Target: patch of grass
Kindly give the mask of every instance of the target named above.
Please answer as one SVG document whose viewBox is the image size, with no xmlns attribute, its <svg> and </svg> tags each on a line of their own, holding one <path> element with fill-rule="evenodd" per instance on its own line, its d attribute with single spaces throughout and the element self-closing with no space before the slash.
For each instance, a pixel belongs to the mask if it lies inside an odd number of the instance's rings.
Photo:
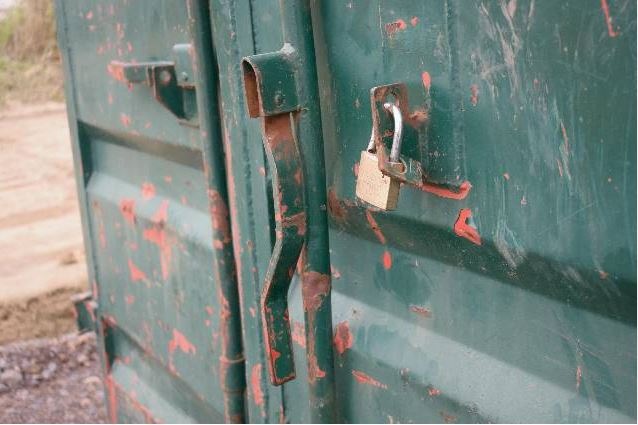
<svg viewBox="0 0 638 425">
<path fill-rule="evenodd" d="M 9 101 L 27 103 L 50 100 L 63 100 L 62 86 L 63 82 L 59 53 L 57 49 L 55 31 L 55 19 L 52 0 L 21 0 L 0 23 L 0 106 Z"/>
</svg>

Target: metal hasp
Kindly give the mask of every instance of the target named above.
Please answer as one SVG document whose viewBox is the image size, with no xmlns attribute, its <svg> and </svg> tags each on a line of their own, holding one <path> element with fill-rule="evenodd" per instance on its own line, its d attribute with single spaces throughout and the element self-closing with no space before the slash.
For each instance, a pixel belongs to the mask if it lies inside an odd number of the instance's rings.
<svg viewBox="0 0 638 425">
<path fill-rule="evenodd" d="M 293 64 L 295 58 L 293 49 L 288 46 L 279 52 L 250 56 L 242 61 L 245 93 L 249 115 L 254 118 L 261 117 L 265 148 L 271 167 L 276 229 L 276 240 L 266 275 L 260 303 L 271 382 L 276 386 L 295 378 L 295 374 L 290 326 L 288 316 L 287 294 L 294 271 L 300 256 L 306 233 L 306 217 L 304 209 L 303 177 L 301 160 L 294 128 L 299 108 L 297 101 Z"/>
<path fill-rule="evenodd" d="M 446 191 L 450 197 L 457 199 L 463 199 L 469 192 L 471 185 L 467 182 L 463 182 L 458 185 L 443 185 L 427 181 L 427 175 L 421 163 L 413 158 L 401 155 L 396 143 L 393 143 L 392 153 L 388 154 L 384 139 L 389 134 L 394 134 L 395 117 L 397 108 L 407 124 L 417 132 L 424 131 L 428 123 L 428 109 L 420 108 L 411 111 L 408 102 L 407 86 L 403 83 L 397 83 L 373 87 L 370 91 L 372 122 L 373 122 L 371 140 L 367 150 L 374 149 L 377 155 L 379 168 L 383 174 L 398 180 L 403 183 L 414 186 L 424 191 Z M 388 113 L 390 107 L 392 113 Z"/>
<path fill-rule="evenodd" d="M 196 123 L 197 113 L 194 76 L 190 54 L 191 44 L 176 44 L 173 48 L 174 61 L 127 62 L 113 61 L 108 66 L 109 73 L 118 80 L 127 84 L 145 84 L 149 86 L 155 99 L 178 118 L 186 123 Z"/>
<path fill-rule="evenodd" d="M 279 229 L 285 229 L 285 217 L 281 216 L 284 204 L 279 200 L 289 198 L 288 194 L 282 196 L 282 189 L 298 191 L 303 201 L 303 216 L 305 227 L 305 243 L 300 264 L 305 323 L 306 351 L 310 405 L 310 422 L 331 423 L 336 421 L 334 372 L 332 339 L 331 286 L 323 141 L 310 0 L 297 1 L 281 0 L 280 5 L 284 47 L 278 52 L 244 58 L 243 72 L 249 112 L 251 116 L 262 116 L 265 145 L 272 162 L 279 147 L 277 142 L 273 147 L 273 135 L 288 141 L 290 147 L 295 140 L 301 159 L 299 173 L 289 174 L 291 157 L 297 152 L 289 147 L 287 175 L 282 174 L 279 168 L 273 170 L 273 186 L 275 190 L 277 241 L 269 267 L 261 303 L 273 383 L 278 384 L 294 378 L 286 296 L 293 269 L 278 282 L 272 280 L 277 270 L 283 268 L 278 262 L 292 260 L 282 256 L 279 246 L 288 246 L 286 256 L 296 251 L 301 235 L 283 234 Z M 275 345 L 284 349 L 284 353 L 272 351 Z M 283 310 L 283 314 L 276 316 L 273 307 Z M 284 210 L 289 218 L 294 211 Z M 279 240 L 288 236 L 288 241 Z"/>
</svg>

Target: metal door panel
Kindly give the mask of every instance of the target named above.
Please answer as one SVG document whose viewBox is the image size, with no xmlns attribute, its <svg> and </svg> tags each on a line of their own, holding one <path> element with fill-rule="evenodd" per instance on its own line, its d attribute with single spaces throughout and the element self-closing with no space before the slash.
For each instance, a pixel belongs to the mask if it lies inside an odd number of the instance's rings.
<svg viewBox="0 0 638 425">
<path fill-rule="evenodd" d="M 209 422 L 241 419 L 244 413 L 231 410 L 238 404 L 242 410 L 242 397 L 229 382 L 243 382 L 243 363 L 226 350 L 239 336 L 229 319 L 239 306 L 221 287 L 223 282 L 232 285 L 234 277 L 230 235 L 223 172 L 216 110 L 199 112 L 197 117 L 185 123 L 157 100 L 148 84 L 126 83 L 113 65 L 115 61 L 134 64 L 151 61 L 184 61 L 200 105 L 206 80 L 215 80 L 200 59 L 212 54 L 212 48 L 195 50 L 201 33 L 211 42 L 207 21 L 190 19 L 186 2 L 97 2 L 80 0 L 57 2 L 61 44 L 65 59 L 69 110 L 78 179 L 93 292 L 98 304 L 95 314 L 104 356 L 108 407 L 113 421 Z M 186 57 L 176 57 L 174 45 L 191 44 Z"/>
<path fill-rule="evenodd" d="M 619 1 L 608 3 L 613 17 L 611 37 L 602 2 L 439 2 L 324 2 L 317 2 L 313 20 L 318 55 L 331 225 L 331 253 L 338 412 L 345 422 L 398 421 L 457 422 L 532 421 L 622 422 L 636 420 L 635 248 L 635 64 L 631 52 L 635 51 L 635 3 Z M 371 129 L 370 88 L 399 81 L 407 85 L 410 105 L 429 107 L 425 146 L 409 140 L 402 153 L 422 162 L 432 185 L 471 183 L 468 197 L 456 199 L 445 189 L 424 191 L 403 185 L 397 211 L 384 212 L 369 208 L 354 196 L 358 158 L 368 142 Z M 472 235 L 458 231 L 459 220 L 469 210 Z"/>
</svg>

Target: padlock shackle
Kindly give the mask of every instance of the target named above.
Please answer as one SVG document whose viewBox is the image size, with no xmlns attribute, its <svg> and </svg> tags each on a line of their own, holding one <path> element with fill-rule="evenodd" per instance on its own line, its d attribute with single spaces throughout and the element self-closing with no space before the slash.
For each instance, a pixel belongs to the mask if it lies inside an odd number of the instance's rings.
<svg viewBox="0 0 638 425">
<path fill-rule="evenodd" d="M 388 102 L 383 105 L 384 109 L 392 114 L 394 122 L 393 139 L 390 155 L 390 161 L 395 163 L 400 162 L 401 147 L 403 127 L 403 119 L 402 114 L 400 109 L 397 105 L 393 103 Z"/>
</svg>

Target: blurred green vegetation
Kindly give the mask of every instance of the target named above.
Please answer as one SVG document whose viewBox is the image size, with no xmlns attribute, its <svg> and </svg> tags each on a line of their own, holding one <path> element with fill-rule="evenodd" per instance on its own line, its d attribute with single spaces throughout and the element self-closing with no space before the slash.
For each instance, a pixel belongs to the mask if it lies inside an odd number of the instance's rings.
<svg viewBox="0 0 638 425">
<path fill-rule="evenodd" d="M 55 18 L 52 0 L 20 0 L 16 6 L 9 10 L 7 15 L 0 20 L 0 106 L 9 102 L 31 103 L 52 100 L 63 100 L 63 83 L 59 53 L 57 47 L 55 31 Z"/>
</svg>

